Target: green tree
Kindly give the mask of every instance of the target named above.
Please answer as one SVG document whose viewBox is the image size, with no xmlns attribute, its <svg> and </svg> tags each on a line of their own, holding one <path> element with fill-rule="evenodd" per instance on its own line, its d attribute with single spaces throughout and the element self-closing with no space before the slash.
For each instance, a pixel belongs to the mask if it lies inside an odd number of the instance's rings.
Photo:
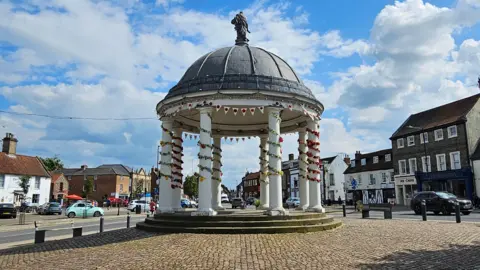
<svg viewBox="0 0 480 270">
<path fill-rule="evenodd" d="M 29 191 L 30 185 L 30 180 L 31 176 L 27 175 L 26 175 L 19 177 L 18 184 L 19 186 L 22 190 L 24 194 L 22 198 L 22 201 L 25 201 L 27 195 Z"/>
<path fill-rule="evenodd" d="M 198 177 L 197 175 L 193 175 L 191 176 L 187 176 L 185 179 L 183 186 L 184 190 L 184 194 L 189 196 L 190 197 L 198 197 Z"/>
<path fill-rule="evenodd" d="M 93 191 L 93 184 L 94 186 L 93 179 L 90 177 L 88 177 L 84 184 L 83 194 L 83 198 L 84 197 L 88 199 L 88 197 Z"/>
<path fill-rule="evenodd" d="M 50 158 L 41 158 L 40 156 L 40 159 L 48 171 L 54 171 L 59 170 L 64 168 L 64 165 L 62 161 L 55 155 L 54 157 Z"/>
<path fill-rule="evenodd" d="M 135 197 L 138 198 L 139 198 L 140 194 L 143 194 L 144 190 L 144 180 L 142 179 L 136 179 L 135 183 L 134 192 L 133 192 Z"/>
</svg>

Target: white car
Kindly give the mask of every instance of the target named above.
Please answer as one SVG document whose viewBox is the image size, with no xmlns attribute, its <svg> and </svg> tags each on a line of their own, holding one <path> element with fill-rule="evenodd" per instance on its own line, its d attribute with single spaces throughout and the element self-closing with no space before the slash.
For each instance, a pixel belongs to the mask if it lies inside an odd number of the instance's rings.
<svg viewBox="0 0 480 270">
<path fill-rule="evenodd" d="M 194 200 L 190 200 L 190 204 L 192 208 L 198 208 L 198 205 L 196 201 Z"/>
<path fill-rule="evenodd" d="M 127 209 L 128 210 L 134 212 L 135 212 L 136 206 L 139 205 L 141 206 L 141 210 L 142 212 L 151 210 L 149 208 L 149 202 L 148 202 L 145 200 L 133 200 L 128 204 Z"/>
</svg>

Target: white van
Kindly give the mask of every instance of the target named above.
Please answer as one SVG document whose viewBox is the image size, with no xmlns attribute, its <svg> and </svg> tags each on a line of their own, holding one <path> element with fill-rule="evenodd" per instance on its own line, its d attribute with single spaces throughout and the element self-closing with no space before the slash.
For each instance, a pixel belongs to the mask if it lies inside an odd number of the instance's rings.
<svg viewBox="0 0 480 270">
<path fill-rule="evenodd" d="M 221 203 L 228 203 L 230 202 L 227 194 L 221 194 Z"/>
</svg>

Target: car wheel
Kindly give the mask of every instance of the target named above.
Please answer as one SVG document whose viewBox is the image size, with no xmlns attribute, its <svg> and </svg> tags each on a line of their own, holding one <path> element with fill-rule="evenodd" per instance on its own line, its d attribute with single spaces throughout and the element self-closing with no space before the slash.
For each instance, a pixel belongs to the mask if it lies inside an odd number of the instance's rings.
<svg viewBox="0 0 480 270">
<path fill-rule="evenodd" d="M 466 212 L 462 212 L 463 215 L 468 215 L 472 212 L 467 211 Z"/>
<path fill-rule="evenodd" d="M 420 215 L 421 214 L 421 210 L 420 205 L 416 205 L 414 208 L 414 211 L 416 215 Z"/>
<path fill-rule="evenodd" d="M 439 215 L 440 213 L 440 211 L 434 211 L 435 216 L 436 215 Z"/>
<path fill-rule="evenodd" d="M 73 212 L 69 212 L 71 213 L 68 213 L 67 217 L 70 218 L 74 218 L 75 217 L 75 213 Z"/>
<path fill-rule="evenodd" d="M 447 208 L 445 205 L 442 207 L 442 213 L 445 215 L 450 215 L 451 213 Z"/>
<path fill-rule="evenodd" d="M 96 217 L 100 217 L 101 215 L 99 211 L 96 211 L 93 216 Z"/>
</svg>

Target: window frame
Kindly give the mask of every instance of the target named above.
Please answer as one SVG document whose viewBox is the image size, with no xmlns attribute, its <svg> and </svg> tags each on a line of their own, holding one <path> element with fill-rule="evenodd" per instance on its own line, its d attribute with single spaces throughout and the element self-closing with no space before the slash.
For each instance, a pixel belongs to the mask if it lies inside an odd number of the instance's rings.
<svg viewBox="0 0 480 270">
<path fill-rule="evenodd" d="M 458 130 L 457 125 L 452 125 L 454 126 L 449 126 L 447 129 L 447 137 L 449 138 L 453 138 L 458 137 Z M 456 129 L 455 130 L 455 134 L 453 135 L 450 130 L 452 128 Z"/>
<path fill-rule="evenodd" d="M 376 185 L 376 179 L 374 174 L 372 173 L 370 173 L 369 176 L 369 185 Z"/>
<path fill-rule="evenodd" d="M 446 154 L 437 154 L 436 157 L 437 167 L 437 171 L 446 171 L 447 169 L 447 167 Z M 439 159 L 440 161 L 439 157 L 443 157 L 444 161 L 444 163 L 445 169 L 441 169 Z"/>
<path fill-rule="evenodd" d="M 452 170 L 461 169 L 461 158 L 460 151 L 453 151 L 455 152 L 451 152 L 449 153 L 450 161 L 450 165 Z M 456 168 L 454 165 L 454 161 L 453 156 L 454 154 L 458 154 L 458 160 L 459 168 Z"/>
<path fill-rule="evenodd" d="M 404 158 L 403 160 L 398 160 L 399 170 L 399 175 L 407 175 L 407 162 Z M 402 162 L 406 165 L 404 166 L 405 168 L 404 173 L 402 173 L 402 168 L 401 164 Z"/>
<path fill-rule="evenodd" d="M 373 163 L 375 164 L 379 162 L 379 157 L 378 156 L 374 156 L 373 159 Z"/>
<path fill-rule="evenodd" d="M 421 157 L 422 165 L 422 171 L 425 172 L 431 172 L 432 169 L 431 164 L 431 157 L 429 156 L 423 156 Z M 427 165 L 427 168 L 425 168 L 425 165 Z M 428 164 L 427 162 L 428 160 Z"/>
<path fill-rule="evenodd" d="M 409 136 L 407 138 L 407 145 L 408 147 L 413 146 L 415 146 L 415 136 L 413 135 Z"/>
<path fill-rule="evenodd" d="M 444 139 L 443 129 L 437 129 L 434 131 L 434 135 L 435 141 L 440 141 Z M 437 136 L 437 131 L 440 131 L 441 137 Z"/>
<path fill-rule="evenodd" d="M 367 161 L 366 163 L 366 158 L 362 158 L 361 161 L 361 166 L 366 166 L 366 165 Z"/>
<path fill-rule="evenodd" d="M 419 136 L 420 140 L 420 144 L 429 143 L 428 132 L 423 132 L 422 133 L 421 132 Z"/>
<path fill-rule="evenodd" d="M 351 160 L 351 165 L 350 163 L 351 167 L 355 167 L 355 160 Z"/>
<path fill-rule="evenodd" d="M 391 154 L 386 154 L 385 157 L 385 162 L 390 162 L 391 160 Z"/>
<path fill-rule="evenodd" d="M 34 183 L 34 188 L 35 190 L 39 190 L 41 186 L 41 180 L 40 176 L 35 176 Z M 37 184 L 38 182 L 38 186 Z"/>
<path fill-rule="evenodd" d="M 335 174 L 331 173 L 329 175 L 329 180 L 330 186 L 335 186 L 335 182 L 334 175 Z"/>
<path fill-rule="evenodd" d="M 386 172 L 382 172 L 382 183 L 386 183 L 387 181 L 387 173 Z"/>
<path fill-rule="evenodd" d="M 399 138 L 398 140 L 397 138 L 397 149 L 403 148 L 405 147 L 404 140 L 403 138 Z"/>
<path fill-rule="evenodd" d="M 408 170 L 410 175 L 414 175 L 416 173 L 414 172 L 418 170 L 417 162 L 416 158 L 409 158 L 408 161 Z M 415 171 L 412 171 L 412 161 L 414 161 L 415 165 Z"/>
<path fill-rule="evenodd" d="M 0 180 L 1 186 L 0 184 L 0 189 L 4 189 L 5 187 L 5 183 L 6 179 L 5 174 L 0 174 Z"/>
</svg>

